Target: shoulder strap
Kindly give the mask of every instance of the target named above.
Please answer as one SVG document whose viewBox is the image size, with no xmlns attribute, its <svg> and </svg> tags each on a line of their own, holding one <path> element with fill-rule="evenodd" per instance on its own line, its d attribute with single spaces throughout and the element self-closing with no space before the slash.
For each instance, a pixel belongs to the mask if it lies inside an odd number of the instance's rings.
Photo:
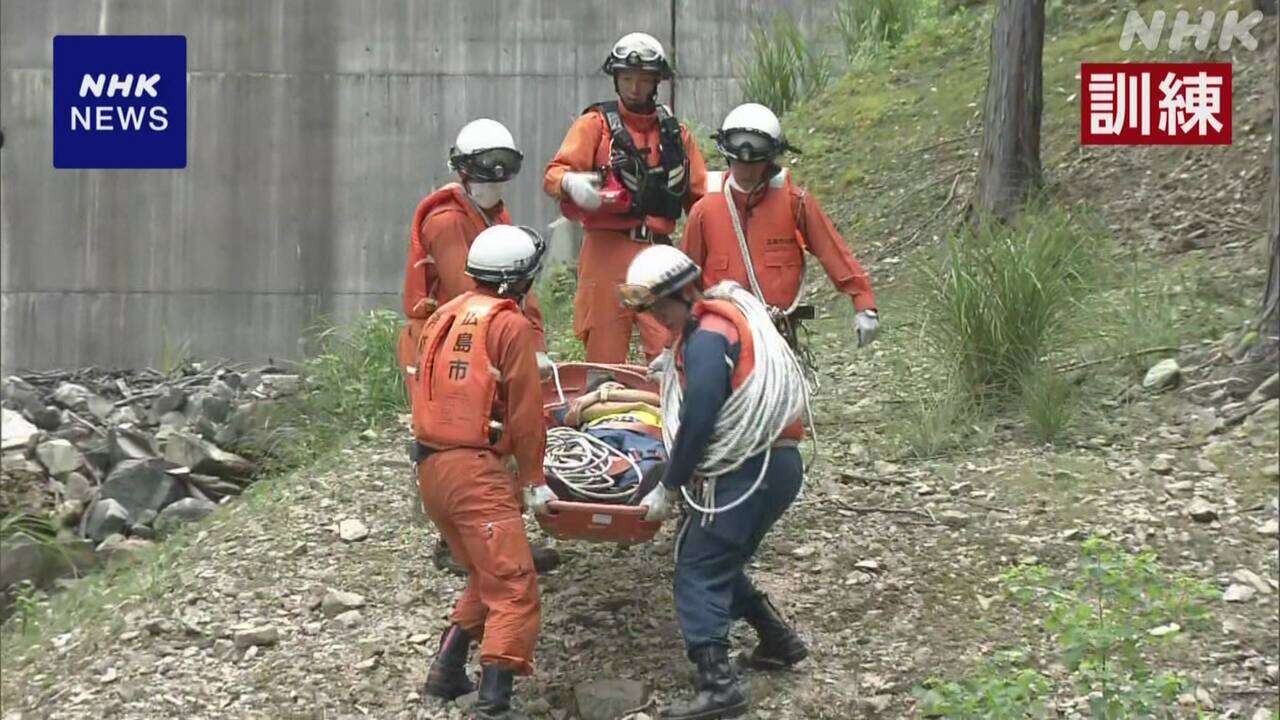
<svg viewBox="0 0 1280 720">
<path fill-rule="evenodd" d="M 656 109 L 659 132 L 661 159 L 663 166 L 670 170 L 684 165 L 686 160 L 681 128 L 678 120 L 673 116 L 665 105 L 659 104 Z"/>
<path fill-rule="evenodd" d="M 639 153 L 630 134 L 626 129 L 618 109 L 618 103 L 615 99 L 596 103 L 588 108 L 600 113 L 604 118 L 614 146 L 620 149 L 631 157 L 637 157 Z"/>
</svg>

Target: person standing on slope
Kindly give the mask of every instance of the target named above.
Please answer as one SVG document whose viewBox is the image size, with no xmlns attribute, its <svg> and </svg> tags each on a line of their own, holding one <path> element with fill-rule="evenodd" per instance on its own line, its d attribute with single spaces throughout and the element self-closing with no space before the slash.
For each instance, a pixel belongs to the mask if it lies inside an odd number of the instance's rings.
<svg viewBox="0 0 1280 720">
<path fill-rule="evenodd" d="M 719 150 L 728 162 L 729 172 L 709 174 L 707 193 L 692 209 L 682 237 L 682 250 L 703 269 L 698 283 L 703 290 L 729 279 L 752 291 L 767 306 L 792 348 L 796 348 L 796 311 L 802 298 L 806 253 L 817 257 L 833 286 L 850 300 L 855 311 L 854 332 L 859 348 L 871 343 L 878 333 L 878 313 L 868 274 L 859 264 L 815 198 L 790 180 L 788 172 L 776 163 L 780 153 L 789 148 L 777 116 L 764 105 L 749 103 L 733 108 L 714 137 Z"/>
<path fill-rule="evenodd" d="M 417 345 L 422 326 L 437 308 L 477 286 L 465 270 L 467 254 L 477 235 L 489 226 L 512 223 L 502 198 L 507 185 L 520 172 L 523 157 L 508 129 L 496 120 L 481 118 L 469 122 L 461 129 L 449 151 L 448 165 L 458 178 L 429 193 L 416 207 L 411 224 L 402 295 L 402 306 L 406 320 L 399 338 L 397 355 L 402 371 L 416 362 Z M 539 338 L 538 367 L 549 369 L 549 360 L 545 354 L 541 309 L 531 291 L 525 298 L 523 309 Z M 449 551 L 442 537 L 435 547 L 434 560 L 437 567 L 461 574 L 462 569 L 452 564 Z M 415 465 L 419 459 L 410 455 Z"/>
<path fill-rule="evenodd" d="M 634 326 L 638 329 L 645 356 L 653 359 L 667 343 L 666 331 L 651 318 L 640 316 L 619 302 L 617 291 L 634 256 L 651 244 L 669 244 L 677 219 L 702 196 L 706 175 L 705 162 L 691 134 L 656 98 L 660 82 L 673 74 L 660 41 L 644 33 L 630 33 L 616 42 L 601 69 L 613 78 L 617 99 L 592 104 L 572 125 L 558 151 L 545 169 L 544 192 L 560 201 L 566 215 L 580 219 L 585 231 L 578 267 L 578 282 L 574 305 L 574 333 L 584 343 L 587 362 L 625 363 Z"/>
</svg>

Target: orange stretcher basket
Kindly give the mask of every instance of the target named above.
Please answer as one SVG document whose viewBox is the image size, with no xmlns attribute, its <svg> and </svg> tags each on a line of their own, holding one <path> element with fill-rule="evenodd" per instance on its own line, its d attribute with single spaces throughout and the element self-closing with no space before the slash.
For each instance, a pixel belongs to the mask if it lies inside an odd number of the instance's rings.
<svg viewBox="0 0 1280 720">
<path fill-rule="evenodd" d="M 558 500 L 549 504 L 550 514 L 536 516 L 544 532 L 558 539 L 625 544 L 635 544 L 651 541 L 661 526 L 660 522 L 643 520 L 648 507 Z M 558 425 L 553 412 L 566 408 L 568 403 L 586 392 L 587 385 L 598 375 L 612 375 L 613 380 L 629 388 L 657 392 L 657 385 L 646 378 L 646 367 L 627 365 L 607 365 L 584 363 L 570 363 L 557 366 L 557 373 L 543 383 L 544 413 L 548 427 Z"/>
</svg>

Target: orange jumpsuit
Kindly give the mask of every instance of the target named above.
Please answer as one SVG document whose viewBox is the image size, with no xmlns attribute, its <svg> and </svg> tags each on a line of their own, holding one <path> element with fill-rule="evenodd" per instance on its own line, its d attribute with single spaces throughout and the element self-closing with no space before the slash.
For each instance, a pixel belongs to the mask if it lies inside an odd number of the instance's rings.
<svg viewBox="0 0 1280 720">
<path fill-rule="evenodd" d="M 406 320 L 399 339 L 397 355 L 402 369 L 415 364 L 417 339 L 423 323 L 436 309 L 464 292 L 474 289 L 476 284 L 465 272 L 466 259 L 471 243 L 489 224 L 511 224 L 510 216 L 501 204 L 483 212 L 466 197 L 465 191 L 459 183 L 448 183 L 421 200 L 415 212 L 411 225 L 402 296 L 402 305 Z M 539 337 L 539 349 L 545 349 L 541 310 L 532 292 L 526 296 L 525 312 L 532 322 Z"/>
<path fill-rule="evenodd" d="M 584 343 L 587 362 L 620 363 L 626 361 L 633 325 L 638 325 L 643 350 L 649 358 L 655 357 L 668 342 L 668 333 L 654 318 L 631 311 L 621 303 L 616 287 L 624 281 L 629 262 L 650 242 L 633 240 L 627 230 L 587 228 L 578 264 L 578 282 L 574 308 L 574 333 Z M 544 179 L 544 191 L 553 198 L 563 199 L 561 184 L 565 171 L 585 172 L 599 169 L 607 158 L 612 141 L 604 118 L 598 112 L 588 112 L 579 117 L 571 126 L 561 146 L 546 168 Z M 642 114 L 631 112 L 619 102 L 619 114 L 637 149 L 647 153 L 647 161 L 651 167 L 660 165 L 659 132 L 656 113 Z M 684 205 L 686 211 L 702 196 L 706 175 L 705 161 L 691 135 L 682 124 L 681 133 L 689 167 L 689 184 Z M 633 218 L 631 225 L 636 228 L 646 225 L 658 233 L 669 235 L 671 222 L 664 218 Z"/>
<path fill-rule="evenodd" d="M 524 528 L 520 487 L 545 484 L 542 466 L 545 438 L 540 381 L 535 358 L 539 338 L 528 319 L 518 312 L 499 310 L 490 318 L 483 340 L 489 363 L 497 373 L 492 416 L 506 428 L 499 443 L 485 447 L 438 447 L 418 465 L 419 492 L 425 509 L 445 539 L 456 562 L 468 570 L 468 582 L 451 615 L 451 620 L 480 641 L 480 662 L 509 668 L 520 674 L 531 674 L 540 618 L 539 599 L 532 557 Z M 429 374 L 420 359 L 417 378 L 439 388 L 449 370 Z M 478 289 L 441 308 L 443 314 L 475 295 L 492 295 Z M 506 472 L 505 457 L 515 456 L 518 479 Z M 431 417 L 421 419 L 426 424 L 442 421 Z M 472 365 L 477 373 L 491 374 Z"/>
<path fill-rule="evenodd" d="M 746 194 L 736 189 L 730 189 L 746 239 L 751 261 L 767 305 L 783 309 L 790 307 L 801 287 L 804 269 L 803 254 L 805 250 L 817 257 L 836 289 L 850 298 L 857 311 L 875 308 L 875 302 L 868 275 L 854 257 L 815 198 L 794 185 L 783 175 L 770 182 L 765 191 L 752 194 L 749 207 Z M 702 268 L 701 286 L 704 290 L 723 280 L 732 280 L 750 290 L 750 284 L 740 245 L 726 206 L 726 197 L 719 187 L 713 187 L 690 211 L 682 239 L 683 251 Z"/>
</svg>

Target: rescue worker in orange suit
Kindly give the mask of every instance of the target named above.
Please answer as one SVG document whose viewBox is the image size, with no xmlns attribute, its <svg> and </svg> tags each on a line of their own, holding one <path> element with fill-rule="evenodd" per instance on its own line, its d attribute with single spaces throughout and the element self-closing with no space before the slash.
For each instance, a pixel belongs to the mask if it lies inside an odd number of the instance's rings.
<svg viewBox="0 0 1280 720">
<path fill-rule="evenodd" d="M 401 303 L 407 321 L 401 333 L 398 355 L 403 367 L 415 364 L 418 334 L 423 324 L 437 308 L 463 293 L 475 288 L 475 282 L 464 271 L 468 251 L 476 236 L 488 226 L 512 223 L 503 201 L 505 187 L 520 171 L 523 157 L 508 129 L 496 120 L 482 118 L 470 122 L 461 129 L 449 154 L 448 166 L 458 175 L 458 180 L 438 188 L 420 201 L 413 215 Z M 541 309 L 531 292 L 526 299 L 524 310 L 539 336 L 539 350 L 544 348 Z M 548 362 L 543 354 L 539 356 L 540 368 Z"/>
<path fill-rule="evenodd" d="M 417 368 L 411 381 L 414 434 L 424 458 L 418 465 L 419 488 L 425 510 L 447 540 L 457 562 L 468 570 L 468 584 L 456 604 L 427 677 L 425 694 L 450 700 L 476 689 L 465 670 L 471 642 L 479 642 L 481 676 L 474 717 L 485 720 L 517 718 L 510 706 L 514 676 L 531 673 L 540 617 L 536 577 L 522 517 L 522 503 L 536 513 L 544 513 L 555 496 L 545 483 L 542 465 L 546 441 L 537 355 L 539 335 L 520 307 L 540 266 L 545 246 L 536 232 L 527 228 L 496 224 L 479 233 L 467 254 L 466 271 L 477 286 L 441 306 L 423 326 Z M 514 478 L 504 467 L 507 457 L 514 457 L 518 473 Z"/>
<path fill-rule="evenodd" d="M 785 338 L 796 347 L 795 313 L 800 303 L 805 270 L 805 252 L 816 256 L 835 288 L 851 300 L 855 311 L 854 332 L 859 348 L 871 343 L 878 333 L 878 315 L 869 279 L 814 197 L 794 184 L 775 161 L 788 148 L 778 117 L 764 105 L 749 103 L 738 106 L 727 115 L 714 139 L 729 165 L 729 172 L 710 175 L 706 195 L 691 209 L 682 238 L 682 250 L 703 269 L 699 286 L 704 289 L 729 279 L 750 290 L 769 308 Z"/>
<path fill-rule="evenodd" d="M 617 290 L 633 257 L 650 244 L 668 244 L 677 219 L 702 196 L 706 175 L 705 162 L 690 132 L 655 98 L 660 81 L 673 76 L 662 45 L 650 35 L 632 32 L 616 42 L 601 69 L 613 78 L 617 99 L 593 104 L 571 126 L 559 150 L 547 166 L 544 178 L 544 192 L 561 201 L 562 212 L 584 224 L 584 240 L 578 263 L 578 280 L 573 319 L 575 335 L 584 343 L 587 362 L 616 363 L 626 362 L 633 326 L 637 326 L 644 354 L 651 359 L 666 345 L 666 331 L 652 319 L 633 312 L 619 302 Z"/>
<path fill-rule="evenodd" d="M 731 624 L 743 618 L 756 632 L 760 643 L 746 661 L 750 666 L 768 670 L 789 668 L 809 655 L 805 643 L 743 572 L 766 534 L 797 497 L 804 470 L 798 447 L 803 432 L 799 419 L 803 401 L 788 394 L 792 414 L 775 419 L 774 434 L 763 439 L 767 449 L 750 455 L 738 468 L 716 478 L 711 505 L 724 511 L 705 519 L 693 509 L 679 535 L 673 595 L 687 655 L 696 664 L 695 697 L 663 708 L 659 716 L 672 720 L 703 720 L 737 717 L 749 711 L 749 698 L 728 658 Z M 674 334 L 673 357 L 684 392 L 669 461 L 660 483 L 640 503 L 648 508 L 646 519 L 661 520 L 670 515 L 683 490 L 690 483 L 716 430 L 720 414 L 732 394 L 748 382 L 758 363 L 751 324 L 741 309 L 731 301 L 706 299 L 698 287 L 700 268 L 679 250 L 668 247 L 654 247 L 636 257 L 621 290 L 626 302 L 655 316 Z M 741 421 L 752 426 L 769 423 L 753 416 Z M 769 328 L 785 354 L 785 341 Z M 759 315 L 769 322 L 763 307 Z"/>
<path fill-rule="evenodd" d="M 412 220 L 402 296 L 403 309 L 406 319 L 399 338 L 398 355 L 401 369 L 415 364 L 417 343 L 421 327 L 437 308 L 463 293 L 474 289 L 476 283 L 464 272 L 468 250 L 476 237 L 486 227 L 512 222 L 502 200 L 505 186 L 521 169 L 522 157 L 509 130 L 496 120 L 483 118 L 469 122 L 461 129 L 449 154 L 448 163 L 459 179 L 434 191 L 419 202 Z M 533 293 L 528 294 L 524 309 L 539 336 L 539 350 L 544 348 L 541 312 Z M 442 538 L 434 550 L 435 567 L 461 574 L 463 570 L 454 564 Z M 549 370 L 550 360 L 540 351 L 538 367 Z M 549 565 L 557 560 L 540 558 Z"/>
</svg>

